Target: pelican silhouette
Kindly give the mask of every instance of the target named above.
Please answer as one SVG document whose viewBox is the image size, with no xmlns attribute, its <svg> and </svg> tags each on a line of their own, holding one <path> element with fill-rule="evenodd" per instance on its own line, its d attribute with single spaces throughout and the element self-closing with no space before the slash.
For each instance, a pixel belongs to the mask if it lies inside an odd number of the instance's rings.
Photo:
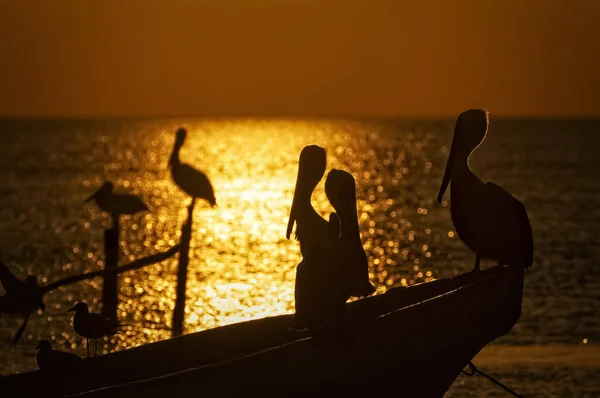
<svg viewBox="0 0 600 398">
<path fill-rule="evenodd" d="M 88 202 L 94 199 L 99 207 L 102 210 L 112 214 L 132 215 L 142 211 L 148 210 L 148 208 L 144 202 L 137 196 L 126 194 L 117 194 L 113 192 L 114 185 L 111 181 L 106 181 L 99 190 L 86 199 L 84 202 Z"/>
<path fill-rule="evenodd" d="M 117 321 L 107 318 L 100 314 L 96 313 L 90 313 L 87 303 L 83 302 L 79 302 L 67 311 L 75 311 L 75 314 L 73 318 L 73 324 L 75 332 L 86 339 L 87 355 L 89 358 L 89 340 L 94 339 L 95 346 L 94 355 L 97 353 L 97 339 L 106 336 L 110 336 L 120 333 L 119 329 L 125 325 L 119 324 Z"/>
<path fill-rule="evenodd" d="M 339 245 L 340 251 L 339 255 L 342 262 L 348 268 L 341 272 L 348 274 L 349 292 L 350 296 L 359 297 L 366 297 L 374 293 L 376 289 L 369 281 L 368 264 L 367 257 L 361 242 L 357 212 L 355 180 L 351 174 L 342 170 L 332 169 L 327 176 L 325 184 L 326 195 L 336 211 L 341 223 L 341 235 Z"/>
<path fill-rule="evenodd" d="M 470 170 L 468 162 L 469 156 L 483 141 L 487 133 L 489 119 L 487 110 L 471 109 L 460 114 L 457 120 L 451 148 L 437 201 L 441 202 L 448 183 L 452 182 L 450 212 L 458 236 L 476 255 L 474 270 L 479 271 L 481 258 L 487 258 L 495 261 L 499 264 L 527 268 L 533 264 L 533 239 L 531 226 L 524 205 L 499 186 L 490 182 L 484 183 Z"/>
<path fill-rule="evenodd" d="M 326 150 L 313 144 L 302 149 L 299 159 L 299 166 L 296 184 L 285 238 L 289 240 L 295 223 L 296 227 L 295 235 L 300 244 L 302 259 L 301 263 L 297 266 L 295 288 L 295 305 L 296 309 L 290 329 L 300 331 L 317 328 L 326 323 L 330 314 L 326 312 L 332 307 L 325 295 L 330 288 L 331 276 L 336 263 L 331 257 L 333 248 L 340 235 L 340 224 L 336 213 L 331 213 L 328 221 L 321 217 L 313 207 L 311 203 L 311 197 L 314 190 L 325 173 L 326 163 Z"/>
<path fill-rule="evenodd" d="M 169 161 L 169 165 L 171 168 L 171 173 L 173 180 L 177 186 L 187 194 L 192 197 L 192 204 L 197 198 L 204 199 L 209 202 L 212 207 L 216 206 L 216 201 L 214 191 L 210 182 L 206 175 L 200 171 L 195 169 L 189 165 L 180 163 L 179 152 L 185 141 L 188 132 L 183 128 L 179 128 L 176 132 L 176 137 L 173 149 Z"/>
</svg>

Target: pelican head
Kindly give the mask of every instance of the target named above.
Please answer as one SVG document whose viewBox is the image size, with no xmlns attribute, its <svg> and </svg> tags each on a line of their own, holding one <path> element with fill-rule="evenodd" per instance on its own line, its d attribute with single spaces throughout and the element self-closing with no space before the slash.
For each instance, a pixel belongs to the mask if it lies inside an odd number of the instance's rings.
<svg viewBox="0 0 600 398">
<path fill-rule="evenodd" d="M 77 302 L 72 308 L 68 309 L 68 312 L 74 311 L 77 313 L 89 313 L 89 309 L 87 303 L 83 302 Z"/>
<path fill-rule="evenodd" d="M 310 196 L 316 186 L 322 178 L 325 172 L 326 164 L 326 150 L 316 145 L 310 145 L 303 148 L 299 157 L 299 167 L 291 210 L 286 234 L 286 238 L 289 239 L 294 223 L 296 220 L 298 208 L 297 208 L 299 200 L 308 198 L 310 201 Z"/>
<path fill-rule="evenodd" d="M 176 136 L 172 154 L 169 160 L 168 164 L 170 167 L 178 156 L 179 149 L 183 146 L 184 143 L 187 136 L 187 130 L 184 128 L 179 128 L 176 132 Z"/>
<path fill-rule="evenodd" d="M 466 163 L 470 154 L 483 142 L 487 132 L 489 120 L 489 114 L 487 110 L 483 109 L 471 109 L 460 114 L 456 122 L 454 134 L 448 159 L 437 201 L 441 202 L 452 176 L 454 168 L 458 165 Z"/>
<path fill-rule="evenodd" d="M 355 181 L 352 175 L 344 170 L 332 169 L 328 174 L 325 183 L 325 191 L 328 199 L 338 214 L 343 217 L 351 214 L 355 212 L 356 204 L 356 194 Z"/>
<path fill-rule="evenodd" d="M 114 188 L 114 184 L 112 182 L 108 181 L 104 183 L 100 189 L 90 196 L 84 201 L 84 203 L 88 202 L 93 199 L 99 196 L 104 195 L 110 195 L 112 192 Z"/>
<path fill-rule="evenodd" d="M 183 145 L 185 140 L 187 136 L 187 130 L 184 128 L 179 128 L 176 132 L 176 136 L 175 145 L 180 147 L 181 146 Z"/>
<path fill-rule="evenodd" d="M 49 340 L 43 339 L 42 341 L 41 339 L 36 347 L 36 349 L 41 350 L 39 351 L 47 350 L 51 349 L 51 344 Z"/>
</svg>

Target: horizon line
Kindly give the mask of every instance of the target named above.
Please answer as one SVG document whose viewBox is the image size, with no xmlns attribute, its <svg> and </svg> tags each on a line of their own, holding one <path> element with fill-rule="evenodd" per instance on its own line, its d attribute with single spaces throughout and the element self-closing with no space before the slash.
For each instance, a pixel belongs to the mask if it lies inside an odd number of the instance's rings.
<svg viewBox="0 0 600 398">
<path fill-rule="evenodd" d="M 380 115 L 374 114 L 335 114 L 319 114 L 295 115 L 275 114 L 255 115 L 233 114 L 212 115 L 206 114 L 187 115 L 183 114 L 179 115 L 71 115 L 18 115 L 0 114 L 0 121 L 41 120 L 129 120 L 154 119 L 271 119 L 370 119 L 425 120 L 453 120 L 457 118 L 459 114 L 453 115 L 412 115 L 400 114 L 394 115 L 384 114 Z M 600 120 L 600 115 L 546 115 L 534 114 L 530 115 L 510 114 L 491 114 L 490 119 L 517 120 L 563 121 L 578 120 Z"/>
</svg>

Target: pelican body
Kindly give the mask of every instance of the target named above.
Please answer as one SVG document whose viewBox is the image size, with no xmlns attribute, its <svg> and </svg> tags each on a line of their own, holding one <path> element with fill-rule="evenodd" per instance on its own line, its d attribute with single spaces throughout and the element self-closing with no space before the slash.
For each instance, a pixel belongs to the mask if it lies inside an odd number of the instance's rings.
<svg viewBox="0 0 600 398">
<path fill-rule="evenodd" d="M 453 223 L 459 237 L 476 255 L 474 270 L 480 270 L 480 258 L 487 258 L 495 261 L 499 264 L 527 268 L 533 264 L 533 239 L 531 226 L 524 205 L 498 185 L 490 182 L 484 183 L 471 171 L 468 162 L 469 156 L 484 140 L 488 127 L 488 114 L 486 110 L 473 109 L 464 112 L 457 118 L 452 144 L 439 194 L 437 200 L 441 202 L 446 189 L 451 181 L 450 210 Z"/>
<path fill-rule="evenodd" d="M 107 336 L 111 336 L 119 333 L 119 328 L 123 326 L 116 321 L 105 317 L 103 315 L 96 313 L 90 313 L 88 306 L 85 302 L 79 302 L 67 311 L 75 311 L 75 314 L 73 318 L 73 324 L 75 332 L 87 340 L 87 353 L 89 358 L 89 340 L 94 338 L 95 348 L 95 356 L 97 349 L 97 339 Z"/>
<path fill-rule="evenodd" d="M 171 169 L 172 178 L 176 185 L 187 194 L 192 197 L 193 203 L 198 198 L 206 200 L 213 207 L 217 205 L 213 188 L 207 176 L 203 173 L 186 164 L 182 164 L 179 158 L 179 152 L 184 143 L 187 136 L 187 131 L 183 128 L 179 128 L 176 133 L 176 137 L 173 149 L 169 161 L 169 165 Z"/>
<path fill-rule="evenodd" d="M 335 301 L 325 296 L 331 287 L 330 284 L 336 281 L 331 279 L 335 271 L 335 260 L 331 258 L 335 244 L 340 234 L 339 219 L 335 213 L 331 213 L 328 221 L 321 217 L 311 204 L 311 197 L 314 190 L 325 173 L 326 163 L 326 150 L 313 144 L 304 148 L 300 153 L 298 174 L 285 238 L 289 239 L 296 224 L 296 238 L 299 242 L 303 261 L 297 266 L 295 289 L 295 304 L 296 310 L 290 329 L 299 331 L 318 328 L 328 321 L 335 311 Z"/>
<path fill-rule="evenodd" d="M 125 215 L 132 215 L 149 209 L 144 202 L 137 196 L 126 194 L 117 194 L 113 192 L 114 188 L 114 184 L 111 182 L 105 182 L 99 190 L 85 200 L 86 203 L 94 198 L 99 208 L 112 214 Z"/>
<path fill-rule="evenodd" d="M 326 195 L 334 208 L 340 220 L 341 228 L 341 235 L 338 244 L 339 252 L 338 256 L 343 265 L 342 274 L 347 276 L 348 291 L 349 297 L 345 298 L 344 303 L 352 296 L 361 298 L 373 294 L 376 290 L 369 280 L 368 265 L 367 257 L 361 242 L 356 203 L 356 196 L 355 181 L 351 174 L 345 171 L 333 169 L 328 174 L 325 184 Z"/>
</svg>

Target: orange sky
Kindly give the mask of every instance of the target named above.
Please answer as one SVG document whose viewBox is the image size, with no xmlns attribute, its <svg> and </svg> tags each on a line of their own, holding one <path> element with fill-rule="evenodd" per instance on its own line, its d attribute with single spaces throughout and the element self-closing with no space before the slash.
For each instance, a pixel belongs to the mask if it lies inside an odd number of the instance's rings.
<svg viewBox="0 0 600 398">
<path fill-rule="evenodd" d="M 310 0 L 96 0 L 0 0 L 0 116 L 270 116 L 362 115 L 415 116 L 452 116 L 469 107 L 487 107 L 495 116 L 600 116 L 600 0 Z"/>
</svg>

